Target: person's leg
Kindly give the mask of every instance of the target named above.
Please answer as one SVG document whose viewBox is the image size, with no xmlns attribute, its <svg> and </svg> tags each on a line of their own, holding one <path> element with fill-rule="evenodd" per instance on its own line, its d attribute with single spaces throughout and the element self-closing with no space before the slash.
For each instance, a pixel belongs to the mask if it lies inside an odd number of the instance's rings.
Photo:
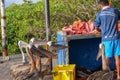
<svg viewBox="0 0 120 80">
<path fill-rule="evenodd" d="M 115 56 L 115 60 L 117 73 L 117 79 L 120 79 L 120 56 Z"/>
<path fill-rule="evenodd" d="M 116 39 L 118 40 L 115 40 L 114 51 L 115 60 L 117 73 L 117 78 L 120 80 L 120 39 Z"/>
<path fill-rule="evenodd" d="M 106 63 L 110 70 L 110 58 L 113 57 L 113 41 L 104 41 L 102 42 L 104 45 L 104 50 L 106 61 Z"/>
</svg>

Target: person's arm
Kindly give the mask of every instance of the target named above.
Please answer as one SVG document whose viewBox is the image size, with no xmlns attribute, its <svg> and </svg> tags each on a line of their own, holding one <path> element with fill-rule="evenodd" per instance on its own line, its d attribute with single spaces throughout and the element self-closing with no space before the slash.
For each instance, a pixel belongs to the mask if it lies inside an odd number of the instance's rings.
<svg viewBox="0 0 120 80">
<path fill-rule="evenodd" d="M 101 26 L 101 23 L 99 13 L 98 13 L 95 20 L 94 25 L 96 30 L 101 31 L 100 24 Z"/>
<path fill-rule="evenodd" d="M 96 28 L 99 28 L 101 24 L 99 13 L 98 13 L 95 20 L 94 25 Z"/>
</svg>

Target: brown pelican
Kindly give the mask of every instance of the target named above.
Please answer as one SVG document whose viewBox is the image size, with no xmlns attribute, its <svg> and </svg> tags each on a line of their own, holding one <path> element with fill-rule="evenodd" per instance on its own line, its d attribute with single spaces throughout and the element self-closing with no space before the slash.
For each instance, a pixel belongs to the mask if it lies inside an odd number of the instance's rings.
<svg viewBox="0 0 120 80">
<path fill-rule="evenodd" d="M 39 45 L 36 49 L 35 45 L 31 44 L 29 46 L 29 51 L 30 49 L 31 53 L 39 57 L 39 60 L 38 59 L 38 58 L 35 59 L 39 61 L 37 61 L 36 62 L 36 67 L 39 72 L 42 72 L 44 73 L 44 75 L 41 73 L 40 74 L 43 79 L 43 77 L 46 73 L 47 75 L 50 71 L 51 74 L 52 66 L 52 56 L 55 56 L 51 53 L 53 52 L 48 51 L 40 46 Z M 41 62 L 40 57 L 44 57 L 43 56 L 48 58 L 48 60 L 44 62 L 46 63 L 43 65 L 48 65 L 49 67 L 44 71 L 42 71 L 42 66 Z M 49 69 L 48 70 L 48 68 L 49 68 Z M 46 70 L 47 70 L 47 71 L 46 72 Z"/>
<path fill-rule="evenodd" d="M 39 45 L 36 43 L 32 43 L 32 42 L 28 44 L 23 41 L 19 41 L 18 44 L 20 49 L 22 53 L 23 59 L 25 62 L 26 60 L 26 58 L 23 51 L 22 50 L 22 48 L 25 48 L 28 56 L 29 56 L 31 63 L 30 73 L 27 75 L 25 76 L 28 76 L 29 79 L 29 76 L 35 75 L 35 73 L 39 73 L 35 71 L 37 71 L 41 72 L 41 57 L 44 57 L 42 56 L 47 57 L 48 57 L 48 59 L 45 63 L 45 65 L 53 64 L 52 63 L 52 58 L 53 54 L 49 51 L 48 51 L 40 46 L 42 45 L 40 43 Z M 49 66 L 49 69 L 46 69 L 50 71 L 50 68 L 52 71 L 52 66 Z M 33 58 L 33 54 L 34 56 L 37 58 Z M 45 71 L 44 71 L 45 73 L 47 72 Z M 35 59 L 37 60 L 34 60 Z"/>
<path fill-rule="evenodd" d="M 41 58 L 43 56 L 48 57 L 48 59 L 47 64 L 50 60 L 51 62 L 51 70 L 52 68 L 52 56 L 54 56 L 50 51 L 54 50 L 58 50 L 68 48 L 68 46 L 66 46 L 55 44 L 55 42 L 51 41 L 43 41 L 39 39 L 33 38 L 30 40 L 30 44 L 33 45 L 34 45 L 34 47 L 32 46 L 29 48 L 32 49 L 34 49 L 33 54 L 36 54 L 37 52 L 37 56 L 38 54 Z M 48 45 L 49 47 L 47 48 L 51 50 L 49 51 L 41 47 L 43 45 Z M 32 47 L 33 47 L 34 48 L 32 48 Z M 35 49 L 35 47 L 36 47 L 36 48 Z M 39 64 L 40 64 L 40 63 L 39 62 Z M 36 63 L 36 65 L 37 65 L 37 64 Z"/>
<path fill-rule="evenodd" d="M 30 43 L 36 46 L 36 47 L 42 45 L 40 46 L 44 45 L 48 45 L 51 52 L 53 50 L 58 50 L 68 48 L 68 46 L 67 46 L 56 44 L 56 42 L 50 41 L 44 41 L 39 39 L 33 38 L 31 38 Z M 66 42 L 64 41 L 59 41 L 62 42 Z"/>
<path fill-rule="evenodd" d="M 30 43 L 28 44 L 30 44 L 29 48 L 33 50 L 30 51 L 34 52 L 32 53 L 36 55 L 39 56 L 39 57 L 35 58 L 39 61 L 37 61 L 36 66 L 40 67 L 39 66 L 41 65 L 41 61 L 40 58 L 43 57 L 48 57 L 48 59 L 46 63 L 45 61 L 45 65 L 47 62 L 48 65 L 49 61 L 53 61 L 52 60 L 51 58 L 52 54 L 52 53 L 41 47 L 42 45 L 46 45 L 48 41 L 44 41 L 36 38 L 31 38 Z M 33 47 L 33 45 L 34 45 L 34 46 Z M 51 63 L 52 63 L 53 62 L 51 62 Z M 52 67 L 52 64 L 51 65 Z M 39 60 L 38 59 L 39 58 Z M 50 60 L 50 59 L 51 59 L 51 60 Z"/>
<path fill-rule="evenodd" d="M 31 38 L 29 42 L 29 44 L 32 44 L 36 46 L 34 47 L 43 46 L 41 45 L 46 45 L 48 41 L 44 41 L 36 38 Z"/>
<path fill-rule="evenodd" d="M 59 50 L 64 49 L 69 47 L 67 46 L 57 44 L 56 43 L 52 41 L 48 41 L 47 44 L 49 47 L 50 51 L 55 50 Z"/>
<path fill-rule="evenodd" d="M 27 60 L 24 53 L 22 49 L 25 48 L 26 50 L 29 44 L 21 40 L 18 42 L 18 45 L 22 55 L 22 62 L 25 63 L 27 62 Z"/>
<path fill-rule="evenodd" d="M 25 48 L 27 48 L 29 44 L 21 40 L 19 42 L 18 40 L 18 45 L 22 55 L 22 62 L 24 63 L 28 62 L 27 61 L 24 51 L 23 53 L 23 48 L 27 49 Z M 32 44 L 36 46 L 36 47 L 39 46 L 47 44 L 47 42 L 45 41 L 39 40 L 35 38 L 33 38 L 30 40 L 30 44 Z"/>
<path fill-rule="evenodd" d="M 65 58 L 64 57 L 65 64 L 69 64 L 69 53 L 67 48 L 70 48 L 68 46 L 57 44 L 56 42 L 50 41 L 46 44 L 48 45 L 48 50 L 52 51 L 55 50 L 56 51 L 64 49 L 65 51 L 65 56 L 64 54 Z M 61 42 L 67 42 L 65 41 L 58 41 Z"/>
<path fill-rule="evenodd" d="M 36 69 L 35 62 L 33 58 L 33 54 L 30 52 L 29 48 L 29 44 L 25 42 L 20 40 L 18 43 L 19 48 L 22 54 L 22 62 L 25 63 L 26 63 L 27 60 L 24 53 L 22 49 L 25 48 L 26 51 L 31 63 L 31 67 L 30 72 L 32 72 Z M 39 58 L 38 59 L 39 61 Z"/>
<path fill-rule="evenodd" d="M 33 57 L 33 55 L 28 46 L 26 49 L 26 50 L 31 62 L 30 74 L 31 73 L 35 70 L 36 70 L 36 66 L 34 65 L 36 65 L 35 61 Z"/>
<path fill-rule="evenodd" d="M 45 49 L 40 46 L 37 47 L 37 49 L 34 45 L 30 44 L 29 47 L 29 48 L 32 53 L 32 54 L 36 55 L 40 57 L 48 57 L 50 59 L 44 64 L 49 64 L 49 60 L 51 60 L 51 57 L 54 56 L 53 53 Z"/>
<path fill-rule="evenodd" d="M 114 72 L 112 71 L 110 71 L 110 69 L 106 62 L 105 54 L 104 49 L 104 44 L 101 43 L 99 46 L 99 50 L 96 58 L 97 61 L 101 55 L 102 57 L 102 71 L 99 71 L 95 72 L 88 77 L 87 80 L 113 80 Z"/>
<path fill-rule="evenodd" d="M 97 61 L 100 57 L 101 55 L 102 57 L 102 70 L 106 70 L 110 71 L 110 69 L 106 62 L 105 54 L 104 49 L 104 44 L 101 43 L 99 46 L 99 51 L 96 58 Z"/>
</svg>

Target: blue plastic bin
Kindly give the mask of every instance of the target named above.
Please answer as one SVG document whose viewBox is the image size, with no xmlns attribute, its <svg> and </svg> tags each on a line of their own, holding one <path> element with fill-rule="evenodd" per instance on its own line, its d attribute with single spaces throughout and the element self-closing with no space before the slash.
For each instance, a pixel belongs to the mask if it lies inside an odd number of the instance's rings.
<svg viewBox="0 0 120 80">
<path fill-rule="evenodd" d="M 66 33 L 62 31 L 58 31 L 60 32 L 57 32 L 57 40 L 60 41 L 68 40 L 68 42 L 67 43 L 63 42 L 59 42 L 59 44 L 68 45 L 69 47 L 68 52 L 69 50 L 69 55 L 66 56 L 66 50 L 62 50 L 58 51 L 58 65 L 63 65 L 69 62 L 71 64 L 76 64 L 76 67 L 82 67 L 92 70 L 96 70 L 100 68 L 102 65 L 101 60 L 100 58 L 97 62 L 96 60 L 96 56 L 98 52 L 100 41 L 101 43 L 101 36 L 100 34 L 96 34 L 82 35 L 75 35 L 69 36 L 71 35 L 66 35 Z M 111 64 L 111 69 L 115 69 L 114 59 L 112 57 L 111 61 L 112 59 Z"/>
</svg>

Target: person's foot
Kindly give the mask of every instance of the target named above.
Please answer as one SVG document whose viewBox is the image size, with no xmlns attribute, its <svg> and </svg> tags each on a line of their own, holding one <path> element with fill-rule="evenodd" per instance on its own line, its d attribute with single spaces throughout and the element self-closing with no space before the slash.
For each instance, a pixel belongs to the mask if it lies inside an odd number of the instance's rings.
<svg viewBox="0 0 120 80">
<path fill-rule="evenodd" d="M 120 76 L 117 76 L 117 80 L 120 80 Z"/>
<path fill-rule="evenodd" d="M 118 77 L 117 80 L 120 80 L 120 77 Z"/>
</svg>

